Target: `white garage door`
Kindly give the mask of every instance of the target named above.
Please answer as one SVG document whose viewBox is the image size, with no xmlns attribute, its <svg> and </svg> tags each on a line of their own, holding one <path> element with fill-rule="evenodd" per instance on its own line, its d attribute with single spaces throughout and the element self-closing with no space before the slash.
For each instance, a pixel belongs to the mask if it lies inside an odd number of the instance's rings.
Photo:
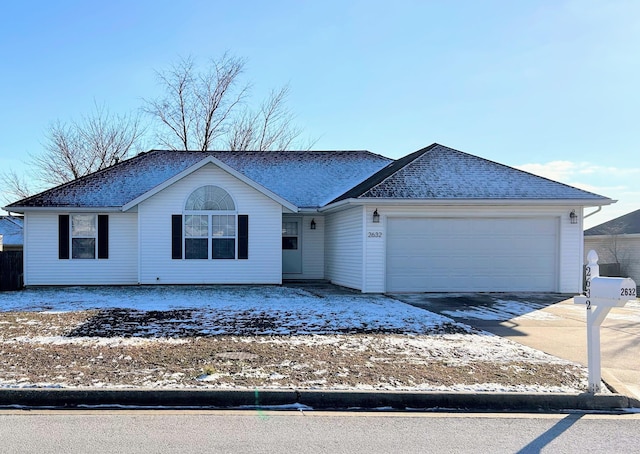
<svg viewBox="0 0 640 454">
<path fill-rule="evenodd" d="M 481 218 L 477 219 L 425 218 L 388 218 L 387 223 L 388 230 L 386 271 L 388 292 L 481 291 L 557 291 L 558 222 L 555 218 Z"/>
</svg>

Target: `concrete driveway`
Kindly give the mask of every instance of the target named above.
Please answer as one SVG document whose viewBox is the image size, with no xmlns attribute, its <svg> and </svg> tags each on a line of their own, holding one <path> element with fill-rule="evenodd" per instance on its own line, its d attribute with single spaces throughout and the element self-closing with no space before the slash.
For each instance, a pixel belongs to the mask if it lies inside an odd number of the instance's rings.
<svg viewBox="0 0 640 454">
<path fill-rule="evenodd" d="M 550 294 L 395 294 L 391 296 L 408 304 L 447 316 L 464 323 L 564 359 L 587 365 L 587 345 L 586 308 L 573 303 L 573 295 Z M 601 350 L 602 374 L 604 381 L 619 393 L 640 399 L 640 301 L 628 302 L 625 307 L 612 309 L 601 326 Z"/>
</svg>

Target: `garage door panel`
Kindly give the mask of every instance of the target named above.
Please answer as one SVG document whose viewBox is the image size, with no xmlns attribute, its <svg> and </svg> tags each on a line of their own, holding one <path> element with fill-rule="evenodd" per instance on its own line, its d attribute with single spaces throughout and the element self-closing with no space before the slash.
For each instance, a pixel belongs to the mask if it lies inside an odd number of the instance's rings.
<svg viewBox="0 0 640 454">
<path fill-rule="evenodd" d="M 387 291 L 555 291 L 557 266 L 557 220 L 553 218 L 499 218 L 458 219 L 398 218 L 389 218 L 387 222 L 388 229 L 387 248 Z"/>
</svg>

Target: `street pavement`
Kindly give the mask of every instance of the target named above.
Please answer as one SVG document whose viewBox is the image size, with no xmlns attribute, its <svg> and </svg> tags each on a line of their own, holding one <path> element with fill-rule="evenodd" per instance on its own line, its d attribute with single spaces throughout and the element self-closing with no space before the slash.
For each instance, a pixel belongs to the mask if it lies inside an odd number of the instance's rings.
<svg viewBox="0 0 640 454">
<path fill-rule="evenodd" d="M 569 295 L 549 294 L 408 294 L 392 296 L 415 306 L 451 317 L 455 320 L 559 357 L 587 366 L 587 343 L 586 310 L 584 306 L 575 304 Z M 640 302 L 633 301 L 621 308 L 613 308 L 601 326 L 601 351 L 602 375 L 604 382 L 618 393 L 640 400 Z"/>
<path fill-rule="evenodd" d="M 603 415 L 599 414 L 565 414 L 409 413 L 291 412 L 247 411 L 113 411 L 15 411 L 0 411 L 0 453 L 85 453 L 89 452 L 146 453 L 183 452 L 242 453 L 435 453 L 626 453 L 639 452 L 640 414 Z"/>
</svg>

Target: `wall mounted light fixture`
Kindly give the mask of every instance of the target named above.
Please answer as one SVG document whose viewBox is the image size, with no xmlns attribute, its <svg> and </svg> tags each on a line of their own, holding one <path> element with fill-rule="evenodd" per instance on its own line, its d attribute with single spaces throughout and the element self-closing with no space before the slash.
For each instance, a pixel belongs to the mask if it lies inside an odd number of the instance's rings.
<svg viewBox="0 0 640 454">
<path fill-rule="evenodd" d="M 578 222 L 578 217 L 574 208 L 574 210 L 571 211 L 569 215 L 571 224 L 577 224 Z"/>
<path fill-rule="evenodd" d="M 380 221 L 380 214 L 379 214 L 377 209 L 375 209 L 375 211 L 373 213 L 373 220 L 372 218 L 373 223 L 379 223 Z"/>
<path fill-rule="evenodd" d="M 312 219 L 310 223 L 310 229 L 312 230 L 316 230 L 316 224 L 315 219 Z"/>
</svg>

